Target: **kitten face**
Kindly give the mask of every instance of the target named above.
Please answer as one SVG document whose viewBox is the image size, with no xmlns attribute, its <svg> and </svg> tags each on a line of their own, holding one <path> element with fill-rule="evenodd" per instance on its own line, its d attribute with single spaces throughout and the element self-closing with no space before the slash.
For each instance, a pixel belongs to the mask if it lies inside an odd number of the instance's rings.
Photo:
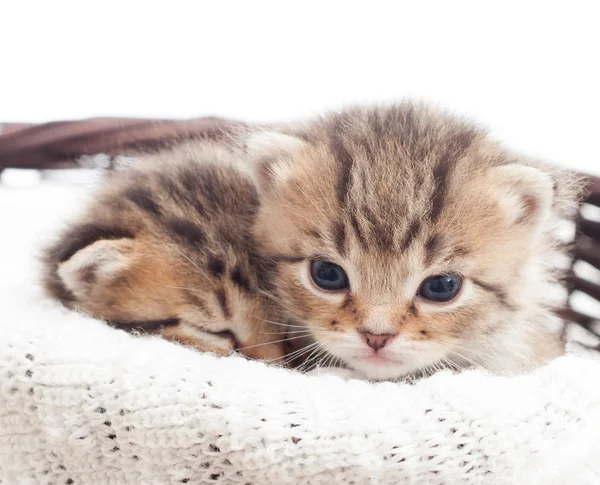
<svg viewBox="0 0 600 485">
<path fill-rule="evenodd" d="M 524 164 L 516 164 L 482 132 L 463 123 L 408 105 L 393 108 L 350 111 L 329 117 L 305 128 L 299 137 L 271 134 L 256 134 L 248 140 L 248 155 L 254 165 L 263 200 L 254 230 L 262 245 L 261 249 L 279 263 L 273 282 L 290 317 L 305 322 L 323 349 L 373 378 L 392 378 L 445 365 L 452 367 L 475 363 L 493 370 L 516 370 L 562 353 L 561 336 L 545 329 L 542 320 L 549 320 L 549 291 L 556 286 L 546 267 L 554 246 L 544 230 L 558 202 L 550 175 Z"/>
<path fill-rule="evenodd" d="M 273 323 L 279 319 L 274 304 L 265 300 L 260 280 L 262 266 L 249 235 L 250 223 L 258 205 L 255 187 L 224 161 L 218 165 L 206 165 L 176 154 L 163 154 L 157 169 L 150 160 L 142 160 L 143 167 L 116 174 L 107 182 L 90 206 L 87 213 L 72 225 L 46 255 L 47 272 L 45 284 L 51 295 L 58 298 L 70 308 L 81 310 L 121 328 L 159 334 L 205 351 L 227 354 L 236 350 L 250 357 L 264 359 L 279 358 L 285 353 L 280 341 L 281 327 Z M 193 155 L 209 162 L 219 154 L 215 151 L 204 155 L 196 150 Z"/>
</svg>

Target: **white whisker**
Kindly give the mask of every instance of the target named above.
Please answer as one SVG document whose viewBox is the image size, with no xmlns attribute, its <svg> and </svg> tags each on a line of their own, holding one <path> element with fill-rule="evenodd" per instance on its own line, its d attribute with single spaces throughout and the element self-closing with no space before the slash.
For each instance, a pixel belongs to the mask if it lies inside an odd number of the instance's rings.
<svg viewBox="0 0 600 485">
<path fill-rule="evenodd" d="M 240 351 L 260 347 L 262 346 L 274 344 L 289 341 L 304 338 L 304 336 L 297 336 L 299 337 L 294 337 L 277 340 L 275 341 L 271 341 L 260 344 L 253 345 L 251 346 L 241 347 L 236 350 Z"/>
<path fill-rule="evenodd" d="M 201 268 L 189 257 L 175 245 L 168 245 L 170 246 L 174 249 L 182 256 L 190 262 L 208 281 L 212 288 L 215 288 L 214 284 L 212 280 L 206 272 Z"/>
<path fill-rule="evenodd" d="M 299 367 L 298 369 L 302 371 L 306 370 L 312 363 L 322 355 L 326 352 L 325 351 L 322 347 L 318 346 L 317 347 L 309 356 Z M 315 353 L 316 351 L 316 355 L 313 357 Z"/>
<path fill-rule="evenodd" d="M 315 342 L 296 350 L 295 351 L 285 355 L 272 360 L 272 362 L 275 362 L 281 360 L 285 362 L 289 361 L 287 360 L 292 360 L 308 352 L 313 348 L 319 344 Z"/>
<path fill-rule="evenodd" d="M 476 368 L 483 368 L 483 366 L 482 365 L 477 363 L 449 346 L 445 345 L 439 341 L 435 342 L 450 352 L 455 354 L 466 361 L 470 363 Z"/>
<path fill-rule="evenodd" d="M 193 288 L 184 287 L 167 285 L 165 286 L 166 288 L 179 289 L 189 291 L 197 293 L 201 293 L 203 294 L 207 292 Z"/>
</svg>

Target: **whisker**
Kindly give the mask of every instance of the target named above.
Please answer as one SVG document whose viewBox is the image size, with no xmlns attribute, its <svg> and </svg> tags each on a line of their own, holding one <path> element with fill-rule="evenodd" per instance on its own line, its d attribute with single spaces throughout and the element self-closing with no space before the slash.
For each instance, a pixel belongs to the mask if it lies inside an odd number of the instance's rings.
<svg viewBox="0 0 600 485">
<path fill-rule="evenodd" d="M 314 365 L 315 368 L 327 368 L 327 364 L 326 363 L 330 358 L 330 354 L 329 354 L 323 349 L 321 353 L 319 354 L 317 362 Z"/>
<path fill-rule="evenodd" d="M 321 215 L 323 220 L 327 220 L 328 219 L 321 207 L 317 202 L 315 198 L 311 197 L 299 186 L 298 185 L 298 190 L 305 196 L 307 201 L 309 201 L 316 211 Z M 323 200 L 327 201 L 328 204 L 331 209 L 331 204 L 329 201 L 329 197 L 326 196 L 319 199 L 319 203 L 322 199 Z"/>
<path fill-rule="evenodd" d="M 463 369 L 457 364 L 448 359 L 448 358 L 445 357 L 440 360 L 452 370 L 455 370 L 459 372 Z"/>
<path fill-rule="evenodd" d="M 304 325 L 299 325 L 287 324 L 270 320 L 258 317 L 254 318 L 263 322 L 285 327 L 294 328 L 306 329 L 308 328 Z"/>
<path fill-rule="evenodd" d="M 279 303 L 278 297 L 274 295 L 265 291 L 265 290 L 258 289 L 258 291 L 257 292 L 262 296 L 272 300 L 278 303 Z"/>
<path fill-rule="evenodd" d="M 422 359 L 424 363 L 424 364 L 422 368 L 425 375 L 430 375 L 432 372 L 431 360 L 425 356 L 421 351 L 415 350 L 417 353 Z"/>
<path fill-rule="evenodd" d="M 294 329 L 289 331 L 269 333 L 265 333 L 265 335 L 288 334 L 301 333 L 305 333 L 308 335 L 316 334 L 320 333 L 324 334 L 328 332 L 326 329 L 318 328 L 309 328 L 304 325 L 293 325 L 285 324 L 264 319 L 256 317 L 253 317 L 257 320 L 259 320 L 265 323 L 269 323 L 271 324 Z"/>
<path fill-rule="evenodd" d="M 304 371 L 309 365 L 313 363 L 313 361 L 319 358 L 325 351 L 320 345 L 319 345 L 298 368 L 299 370 Z M 315 353 L 316 352 L 314 359 L 313 356 Z"/>
<path fill-rule="evenodd" d="M 450 347 L 445 345 L 438 341 L 437 344 L 443 347 L 447 350 L 455 354 L 466 361 L 470 363 L 476 368 L 483 368 L 482 366 L 471 359 L 467 357 L 455 350 Z"/>
<path fill-rule="evenodd" d="M 201 293 L 203 294 L 207 292 L 193 288 L 191 288 L 176 286 L 167 285 L 164 287 L 168 288 L 185 290 L 197 293 Z"/>
<path fill-rule="evenodd" d="M 304 338 L 304 336 L 298 336 L 296 337 L 286 338 L 274 341 L 271 341 L 260 344 L 253 345 L 251 346 L 241 347 L 236 350 L 240 351 L 260 347 L 262 346 L 274 344 L 289 341 Z"/>
<path fill-rule="evenodd" d="M 486 368 L 486 363 L 490 362 L 491 358 L 497 357 L 501 355 L 500 351 L 490 340 L 488 345 L 484 345 L 476 347 L 469 346 L 462 344 L 458 344 L 455 342 L 449 342 L 455 349 L 464 350 L 483 363 L 477 364 L 473 363 L 473 361 L 466 358 L 466 357 L 455 350 L 449 349 L 455 354 L 473 364 L 478 368 Z M 502 358 L 506 352 L 508 352 L 517 357 L 528 365 L 532 365 L 531 355 L 530 357 L 521 352 L 517 352 L 513 349 L 503 349 Z"/>
<path fill-rule="evenodd" d="M 445 339 L 441 338 L 436 338 L 438 339 L 431 341 L 434 343 L 445 343 L 451 345 L 453 349 L 454 348 L 461 349 L 469 352 L 478 353 L 481 349 L 478 347 L 469 346 L 459 342 L 452 340 Z"/>
<path fill-rule="evenodd" d="M 271 360 L 271 362 L 276 362 L 280 360 L 284 361 L 288 360 L 286 359 L 292 360 L 303 353 L 305 353 L 318 344 L 317 341 L 306 346 L 296 350 L 295 351 L 280 357 Z"/>
<path fill-rule="evenodd" d="M 289 214 L 299 217 L 310 223 L 311 225 L 314 224 L 314 220 L 312 220 L 305 216 L 299 213 L 288 208 L 287 210 Z"/>
<path fill-rule="evenodd" d="M 306 331 L 302 330 L 291 330 L 293 331 L 275 332 L 264 332 L 263 335 L 287 335 L 300 334 L 304 334 L 308 336 L 312 335 L 312 332 L 309 330 Z"/>
<path fill-rule="evenodd" d="M 285 360 L 284 363 L 286 365 L 291 365 L 293 362 L 299 360 L 297 359 L 304 359 L 305 355 L 307 355 L 308 351 L 307 352 L 301 353 L 289 358 L 289 359 Z M 301 360 L 303 361 L 301 363 L 294 366 L 297 370 L 302 371 L 302 366 L 305 360 Z"/>
<path fill-rule="evenodd" d="M 316 342 L 315 343 L 314 345 L 310 345 L 305 347 L 303 352 L 300 352 L 295 355 L 294 355 L 293 359 L 298 359 L 305 356 L 309 354 L 309 357 L 311 357 L 315 351 L 320 351 L 320 343 Z M 306 361 L 306 358 L 305 361 L 297 368 L 302 369 L 302 368 Z"/>
<path fill-rule="evenodd" d="M 201 274 L 206 278 L 213 289 L 215 288 L 215 286 L 212 280 L 206 272 L 201 268 L 189 257 L 175 245 L 168 245 L 171 247 L 176 250 L 179 254 L 189 261 L 200 273 Z"/>
<path fill-rule="evenodd" d="M 329 357 L 330 356 L 326 353 L 325 353 L 321 355 L 320 359 L 316 362 L 315 367 L 320 368 L 324 368 L 325 366 L 325 362 Z"/>
<path fill-rule="evenodd" d="M 327 366 L 327 361 L 330 360 L 330 356 L 332 355 L 326 352 L 322 355 L 318 362 L 316 363 L 316 367 L 319 368 L 326 368 Z"/>
<path fill-rule="evenodd" d="M 263 332 L 264 335 L 276 335 L 299 334 L 304 334 L 311 335 L 320 333 L 323 334 L 329 333 L 325 330 L 315 329 L 306 329 L 304 330 L 293 330 L 277 332 Z"/>
<path fill-rule="evenodd" d="M 329 360 L 327 360 L 325 364 L 327 368 L 328 367 L 339 367 L 339 363 L 340 359 L 335 355 L 330 353 L 329 356 Z"/>
</svg>

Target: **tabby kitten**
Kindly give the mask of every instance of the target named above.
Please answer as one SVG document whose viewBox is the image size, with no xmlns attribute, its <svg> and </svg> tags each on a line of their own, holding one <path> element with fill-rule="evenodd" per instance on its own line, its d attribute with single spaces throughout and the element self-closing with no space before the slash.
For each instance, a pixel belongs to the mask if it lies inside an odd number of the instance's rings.
<svg viewBox="0 0 600 485">
<path fill-rule="evenodd" d="M 556 259 L 563 250 L 556 238 L 556 224 L 574 214 L 579 186 L 568 173 L 509 153 L 488 137 L 485 131 L 464 121 L 419 105 L 405 103 L 393 106 L 349 109 L 281 132 L 255 132 L 246 136 L 246 153 L 260 191 L 261 203 L 253 230 L 262 252 L 278 265 L 272 274 L 274 290 L 289 318 L 302 322 L 324 351 L 373 379 L 387 379 L 444 367 L 480 366 L 495 372 L 517 372 L 564 353 L 563 324 L 552 311 L 563 303 L 566 295 L 557 279 Z"/>
<path fill-rule="evenodd" d="M 282 326 L 274 324 L 278 317 L 275 302 L 265 303 L 260 276 L 264 270 L 263 263 L 256 253 L 250 233 L 250 226 L 258 207 L 257 192 L 248 177 L 241 172 L 234 153 L 222 146 L 205 142 L 191 142 L 157 154 L 143 156 L 137 165 L 109 177 L 83 215 L 70 226 L 47 252 L 45 285 L 49 293 L 70 308 L 81 310 L 121 328 L 161 334 L 166 338 L 191 345 L 199 350 L 227 354 L 235 350 L 253 358 L 278 359 L 285 353 L 280 339 Z"/>
</svg>

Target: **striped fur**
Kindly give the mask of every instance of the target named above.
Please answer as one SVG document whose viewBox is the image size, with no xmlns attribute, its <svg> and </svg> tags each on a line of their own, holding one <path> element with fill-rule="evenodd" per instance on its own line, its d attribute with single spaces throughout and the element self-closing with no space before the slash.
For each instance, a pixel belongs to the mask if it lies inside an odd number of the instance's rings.
<svg viewBox="0 0 600 485">
<path fill-rule="evenodd" d="M 555 225 L 572 216 L 578 195 L 578 183 L 564 171 L 510 153 L 491 140 L 484 130 L 468 122 L 417 104 L 404 103 L 390 106 L 347 109 L 295 127 L 288 127 L 279 147 L 274 151 L 272 134 L 268 144 L 261 142 L 262 133 L 248 134 L 249 162 L 260 175 L 256 179 L 261 189 L 261 207 L 253 230 L 262 252 L 278 263 L 274 288 L 290 317 L 305 321 L 322 347 L 373 378 L 389 378 L 446 365 L 451 367 L 475 364 L 496 371 L 515 371 L 563 353 L 562 324 L 551 311 L 564 302 L 564 294 L 552 271 L 556 257 L 562 250 L 555 237 Z M 341 265 L 349 275 L 350 289 L 344 293 L 324 294 L 311 281 L 307 263 L 312 259 L 325 259 Z M 450 273 L 464 275 L 464 285 L 456 300 L 448 304 L 432 304 L 417 295 L 420 284 L 427 276 Z M 364 332 L 398 335 L 380 354 L 386 359 L 377 359 L 359 335 Z"/>
<path fill-rule="evenodd" d="M 250 225 L 258 207 L 256 189 L 237 168 L 235 154 L 222 146 L 193 142 L 153 155 L 142 156 L 138 166 L 113 174 L 104 184 L 84 214 L 69 227 L 46 253 L 46 287 L 51 295 L 59 299 L 68 307 L 84 311 L 117 327 L 162 335 L 202 350 L 226 354 L 235 349 L 254 358 L 274 358 L 283 356 L 283 346 L 276 342 L 282 327 L 275 325 L 279 313 L 263 294 L 270 281 L 262 277 L 268 268 L 257 254 L 250 232 Z"/>
</svg>

